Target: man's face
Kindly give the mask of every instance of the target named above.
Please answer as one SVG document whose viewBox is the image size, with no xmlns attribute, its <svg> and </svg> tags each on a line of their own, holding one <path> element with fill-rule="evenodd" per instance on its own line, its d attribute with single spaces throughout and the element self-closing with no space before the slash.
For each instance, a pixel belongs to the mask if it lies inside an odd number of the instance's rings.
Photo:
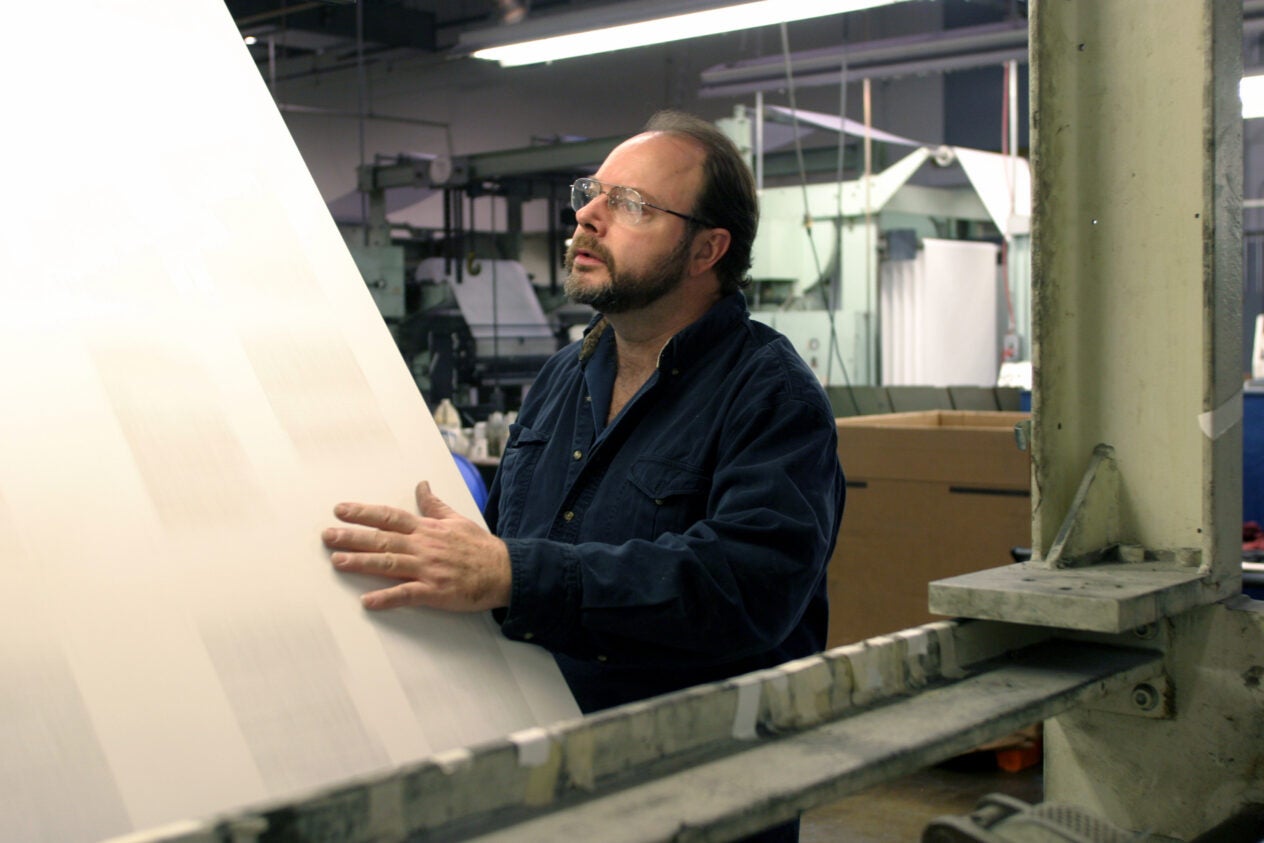
<svg viewBox="0 0 1264 843">
<path fill-rule="evenodd" d="M 617 314 L 646 307 L 678 288 L 683 280 L 689 261 L 691 240 L 685 232 L 677 242 L 676 246 L 666 257 L 651 265 L 622 270 L 609 250 L 592 234 L 581 231 L 574 236 L 566 254 L 566 266 L 569 271 L 564 287 L 565 293 L 575 303 L 586 304 L 603 313 Z M 584 273 L 595 274 L 592 268 L 576 270 L 576 255 L 585 253 L 596 258 L 604 264 L 605 283 L 586 277 Z"/>
<path fill-rule="evenodd" d="M 565 258 L 569 273 L 564 290 L 573 301 L 587 304 L 604 313 L 621 313 L 646 307 L 677 289 L 689 271 L 692 241 L 685 221 L 675 216 L 645 207 L 639 221 L 609 206 L 603 194 L 577 212 L 577 230 Z M 702 151 L 675 136 L 649 134 L 637 136 L 614 150 L 594 177 L 604 185 L 634 187 L 646 202 L 687 213 L 692 207 L 701 179 Z"/>
</svg>

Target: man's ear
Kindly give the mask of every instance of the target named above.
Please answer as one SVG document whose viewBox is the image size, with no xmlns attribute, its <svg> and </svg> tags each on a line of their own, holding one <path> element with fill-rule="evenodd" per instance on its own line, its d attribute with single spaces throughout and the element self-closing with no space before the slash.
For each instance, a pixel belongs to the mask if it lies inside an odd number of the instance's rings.
<svg viewBox="0 0 1264 843">
<path fill-rule="evenodd" d="M 695 275 L 705 273 L 714 267 L 723 257 L 727 252 L 731 243 L 731 234 L 728 230 L 720 228 L 702 230 L 696 235 L 691 260 L 691 273 Z"/>
</svg>

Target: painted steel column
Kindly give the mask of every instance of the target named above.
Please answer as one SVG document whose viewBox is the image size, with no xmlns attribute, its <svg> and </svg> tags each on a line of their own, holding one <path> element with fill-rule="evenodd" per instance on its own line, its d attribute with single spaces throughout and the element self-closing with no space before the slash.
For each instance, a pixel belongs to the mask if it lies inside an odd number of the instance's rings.
<svg viewBox="0 0 1264 843">
<path fill-rule="evenodd" d="M 1042 0 L 1032 6 L 1032 162 L 1036 180 L 1033 222 L 1033 543 L 1037 562 L 1048 554 L 1097 445 L 1113 447 L 1119 478 L 1118 513 L 1111 513 L 1119 541 L 1154 551 L 1182 552 L 1216 582 L 1240 575 L 1242 373 L 1238 370 L 1241 293 L 1241 116 L 1237 88 L 1241 73 L 1241 3 L 1225 0 Z"/>
<path fill-rule="evenodd" d="M 1139 686 L 1112 706 L 1086 706 L 1045 723 L 1045 799 L 1080 806 L 1125 827 L 1189 840 L 1264 798 L 1263 690 L 1264 605 L 1239 596 L 1216 604 L 1217 595 L 1240 588 L 1241 471 L 1241 201 L 1242 123 L 1237 88 L 1241 73 L 1241 0 L 1039 0 L 1032 6 L 1032 145 L 1037 186 L 1033 222 L 1034 421 L 1033 426 L 1033 539 L 1038 559 L 1048 559 L 1094 449 L 1103 444 L 1114 450 L 1109 478 L 1117 478 L 1117 504 L 1084 515 L 1099 522 L 1092 532 L 1115 531 L 1117 540 L 1197 562 L 1203 580 L 1202 607 L 1165 616 L 1135 633 L 1162 643 L 1168 684 Z M 1122 578 L 1128 564 L 1110 574 Z"/>
<path fill-rule="evenodd" d="M 1241 75 L 1242 6 L 1238 0 L 1040 0 L 1031 6 L 1033 370 L 1033 561 L 937 581 L 929 587 L 933 613 L 1119 634 L 1241 592 L 1242 374 L 1240 370 L 1242 117 L 1237 89 Z"/>
</svg>

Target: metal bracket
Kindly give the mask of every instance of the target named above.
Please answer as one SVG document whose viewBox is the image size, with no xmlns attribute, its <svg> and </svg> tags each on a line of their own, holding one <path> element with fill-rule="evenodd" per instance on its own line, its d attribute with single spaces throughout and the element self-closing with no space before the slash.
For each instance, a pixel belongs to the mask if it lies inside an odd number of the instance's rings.
<svg viewBox="0 0 1264 843">
<path fill-rule="evenodd" d="M 934 614 L 1118 634 L 1236 593 L 1234 581 L 1213 581 L 1200 569 L 1201 552 L 1198 548 L 1148 549 L 1121 540 L 1119 499 L 1120 479 L 1112 446 L 1100 443 L 1094 450 L 1084 476 L 1047 557 L 931 582 L 929 589 L 929 609 Z"/>
<path fill-rule="evenodd" d="M 1094 448 L 1089 465 L 1074 496 L 1070 509 L 1043 563 L 1048 568 L 1077 567 L 1101 561 L 1110 548 L 1119 545 L 1119 473 L 1112 446 L 1100 444 Z"/>
<path fill-rule="evenodd" d="M 1097 701 L 1086 703 L 1081 707 L 1092 710 L 1155 719 L 1171 719 L 1175 713 L 1174 702 L 1175 691 L 1167 675 L 1162 674 L 1136 684 L 1131 688 L 1118 691 Z"/>
</svg>

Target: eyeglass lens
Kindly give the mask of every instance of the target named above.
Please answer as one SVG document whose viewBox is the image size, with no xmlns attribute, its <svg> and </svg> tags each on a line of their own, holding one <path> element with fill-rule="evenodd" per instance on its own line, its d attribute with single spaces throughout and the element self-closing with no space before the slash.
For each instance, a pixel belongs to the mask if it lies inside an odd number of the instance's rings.
<svg viewBox="0 0 1264 843">
<path fill-rule="evenodd" d="M 607 188 L 594 179 L 577 179 L 572 186 L 572 208 L 577 212 L 604 193 L 608 196 L 609 205 L 633 218 L 641 217 L 643 202 L 635 189 L 618 186 L 611 186 Z"/>
</svg>

